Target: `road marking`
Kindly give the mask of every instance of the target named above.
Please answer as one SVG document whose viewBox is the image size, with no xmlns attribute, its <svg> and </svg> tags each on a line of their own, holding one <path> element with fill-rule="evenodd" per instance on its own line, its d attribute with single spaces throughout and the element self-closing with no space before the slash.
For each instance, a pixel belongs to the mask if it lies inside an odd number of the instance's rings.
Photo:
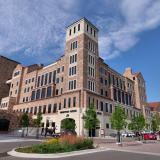
<svg viewBox="0 0 160 160">
<path fill-rule="evenodd" d="M 124 152 L 133 153 L 142 154 L 149 155 L 160 156 L 160 153 L 146 152 L 148 151 L 144 152 L 146 151 L 136 151 L 132 150 L 118 149 L 113 149 L 115 148 L 109 150 L 116 151 Z"/>
</svg>

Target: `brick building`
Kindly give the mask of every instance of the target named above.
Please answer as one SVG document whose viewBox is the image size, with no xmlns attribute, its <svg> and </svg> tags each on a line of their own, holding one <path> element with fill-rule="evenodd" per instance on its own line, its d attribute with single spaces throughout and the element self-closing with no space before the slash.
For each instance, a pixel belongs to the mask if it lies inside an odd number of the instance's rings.
<svg viewBox="0 0 160 160">
<path fill-rule="evenodd" d="M 131 69 L 125 71 L 124 75 L 120 74 L 105 63 L 103 59 L 99 57 L 98 40 L 98 29 L 89 21 L 84 17 L 67 27 L 66 32 L 65 54 L 55 62 L 47 66 L 38 65 L 24 66 L 20 64 L 13 70 L 12 78 L 7 82 L 10 83 L 10 88 L 8 100 L 14 99 L 14 104 L 6 107 L 6 109 L 11 108 L 17 112 L 25 112 L 32 113 L 34 118 L 38 112 L 42 112 L 43 116 L 43 122 L 44 126 L 52 127 L 55 126 L 58 133 L 61 129 L 61 121 L 66 118 L 70 118 L 76 122 L 76 131 L 78 135 L 85 135 L 84 123 L 82 117 L 88 105 L 92 103 L 96 106 L 97 113 L 100 123 L 96 130 L 93 132 L 96 136 L 100 136 L 100 131 L 104 130 L 106 135 L 113 131 L 111 128 L 110 117 L 116 105 L 121 103 L 128 117 L 128 122 L 134 115 L 138 115 L 146 101 L 145 84 L 143 77 L 140 73 L 132 75 Z"/>
<path fill-rule="evenodd" d="M 12 74 L 14 69 L 19 63 L 13 60 L 12 60 L 0 55 L 0 102 L 2 98 L 3 97 L 8 96 L 8 94 L 10 87 L 6 82 L 7 80 L 12 78 Z"/>
</svg>

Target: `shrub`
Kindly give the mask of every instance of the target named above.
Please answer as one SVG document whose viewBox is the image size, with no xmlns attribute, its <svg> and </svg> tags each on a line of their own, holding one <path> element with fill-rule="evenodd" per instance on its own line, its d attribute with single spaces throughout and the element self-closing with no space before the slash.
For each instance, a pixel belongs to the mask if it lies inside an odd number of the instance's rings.
<svg viewBox="0 0 160 160">
<path fill-rule="evenodd" d="M 32 145 L 31 147 L 19 148 L 15 151 L 26 153 L 57 153 L 68 152 L 73 151 L 86 149 L 90 149 L 94 148 L 93 145 L 93 140 L 91 139 L 81 137 L 71 136 L 67 136 L 69 135 L 65 136 L 64 136 L 58 139 L 55 139 L 55 138 L 47 140 L 40 144 Z"/>
<path fill-rule="evenodd" d="M 52 144 L 60 142 L 59 141 L 59 139 L 57 138 L 50 138 L 52 139 L 48 139 L 42 143 L 46 144 Z"/>
</svg>

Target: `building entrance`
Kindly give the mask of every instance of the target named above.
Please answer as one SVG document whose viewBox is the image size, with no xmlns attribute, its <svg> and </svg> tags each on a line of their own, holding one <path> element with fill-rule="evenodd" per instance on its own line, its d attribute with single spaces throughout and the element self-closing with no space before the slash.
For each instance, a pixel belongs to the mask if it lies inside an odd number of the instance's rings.
<svg viewBox="0 0 160 160">
<path fill-rule="evenodd" d="M 8 131 L 9 127 L 10 121 L 6 119 L 0 119 L 0 131 Z"/>
</svg>

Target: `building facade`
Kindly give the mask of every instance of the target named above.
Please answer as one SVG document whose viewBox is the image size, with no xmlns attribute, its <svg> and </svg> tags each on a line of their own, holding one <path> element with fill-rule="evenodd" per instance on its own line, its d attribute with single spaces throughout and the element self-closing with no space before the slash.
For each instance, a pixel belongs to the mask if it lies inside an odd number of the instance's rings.
<svg viewBox="0 0 160 160">
<path fill-rule="evenodd" d="M 55 62 L 47 66 L 38 65 L 24 66 L 20 64 L 13 70 L 12 78 L 6 82 L 10 84 L 10 89 L 8 99 L 9 102 L 12 97 L 13 102 L 8 106 L 2 108 L 5 109 L 11 108 L 16 112 L 26 112 L 32 114 L 35 118 L 38 112 L 42 112 L 43 116 L 43 123 L 44 127 L 56 127 L 56 132 L 61 132 L 61 121 L 68 117 L 76 122 L 76 131 L 78 135 L 85 135 L 87 134 L 84 128 L 83 116 L 86 109 L 91 103 L 96 106 L 96 110 L 100 123 L 94 132 L 96 136 L 100 136 L 102 129 L 107 136 L 113 131 L 110 122 L 110 117 L 116 106 L 118 104 L 122 105 L 128 117 L 128 121 L 135 115 L 141 114 L 141 107 L 146 100 L 145 83 L 142 74 L 138 74 L 133 77 L 127 69 L 123 76 L 117 72 L 105 63 L 103 59 L 99 57 L 98 34 L 98 29 L 90 22 L 85 17 L 67 27 L 66 32 L 66 36 L 65 51 L 64 55 Z"/>
<path fill-rule="evenodd" d="M 9 79 L 11 79 L 14 68 L 18 65 L 16 64 L 20 64 L 18 62 L 14 61 L 3 56 L 0 56 L 0 102 L 3 97 L 7 97 L 8 95 L 9 90 L 10 86 L 5 82 Z"/>
</svg>

